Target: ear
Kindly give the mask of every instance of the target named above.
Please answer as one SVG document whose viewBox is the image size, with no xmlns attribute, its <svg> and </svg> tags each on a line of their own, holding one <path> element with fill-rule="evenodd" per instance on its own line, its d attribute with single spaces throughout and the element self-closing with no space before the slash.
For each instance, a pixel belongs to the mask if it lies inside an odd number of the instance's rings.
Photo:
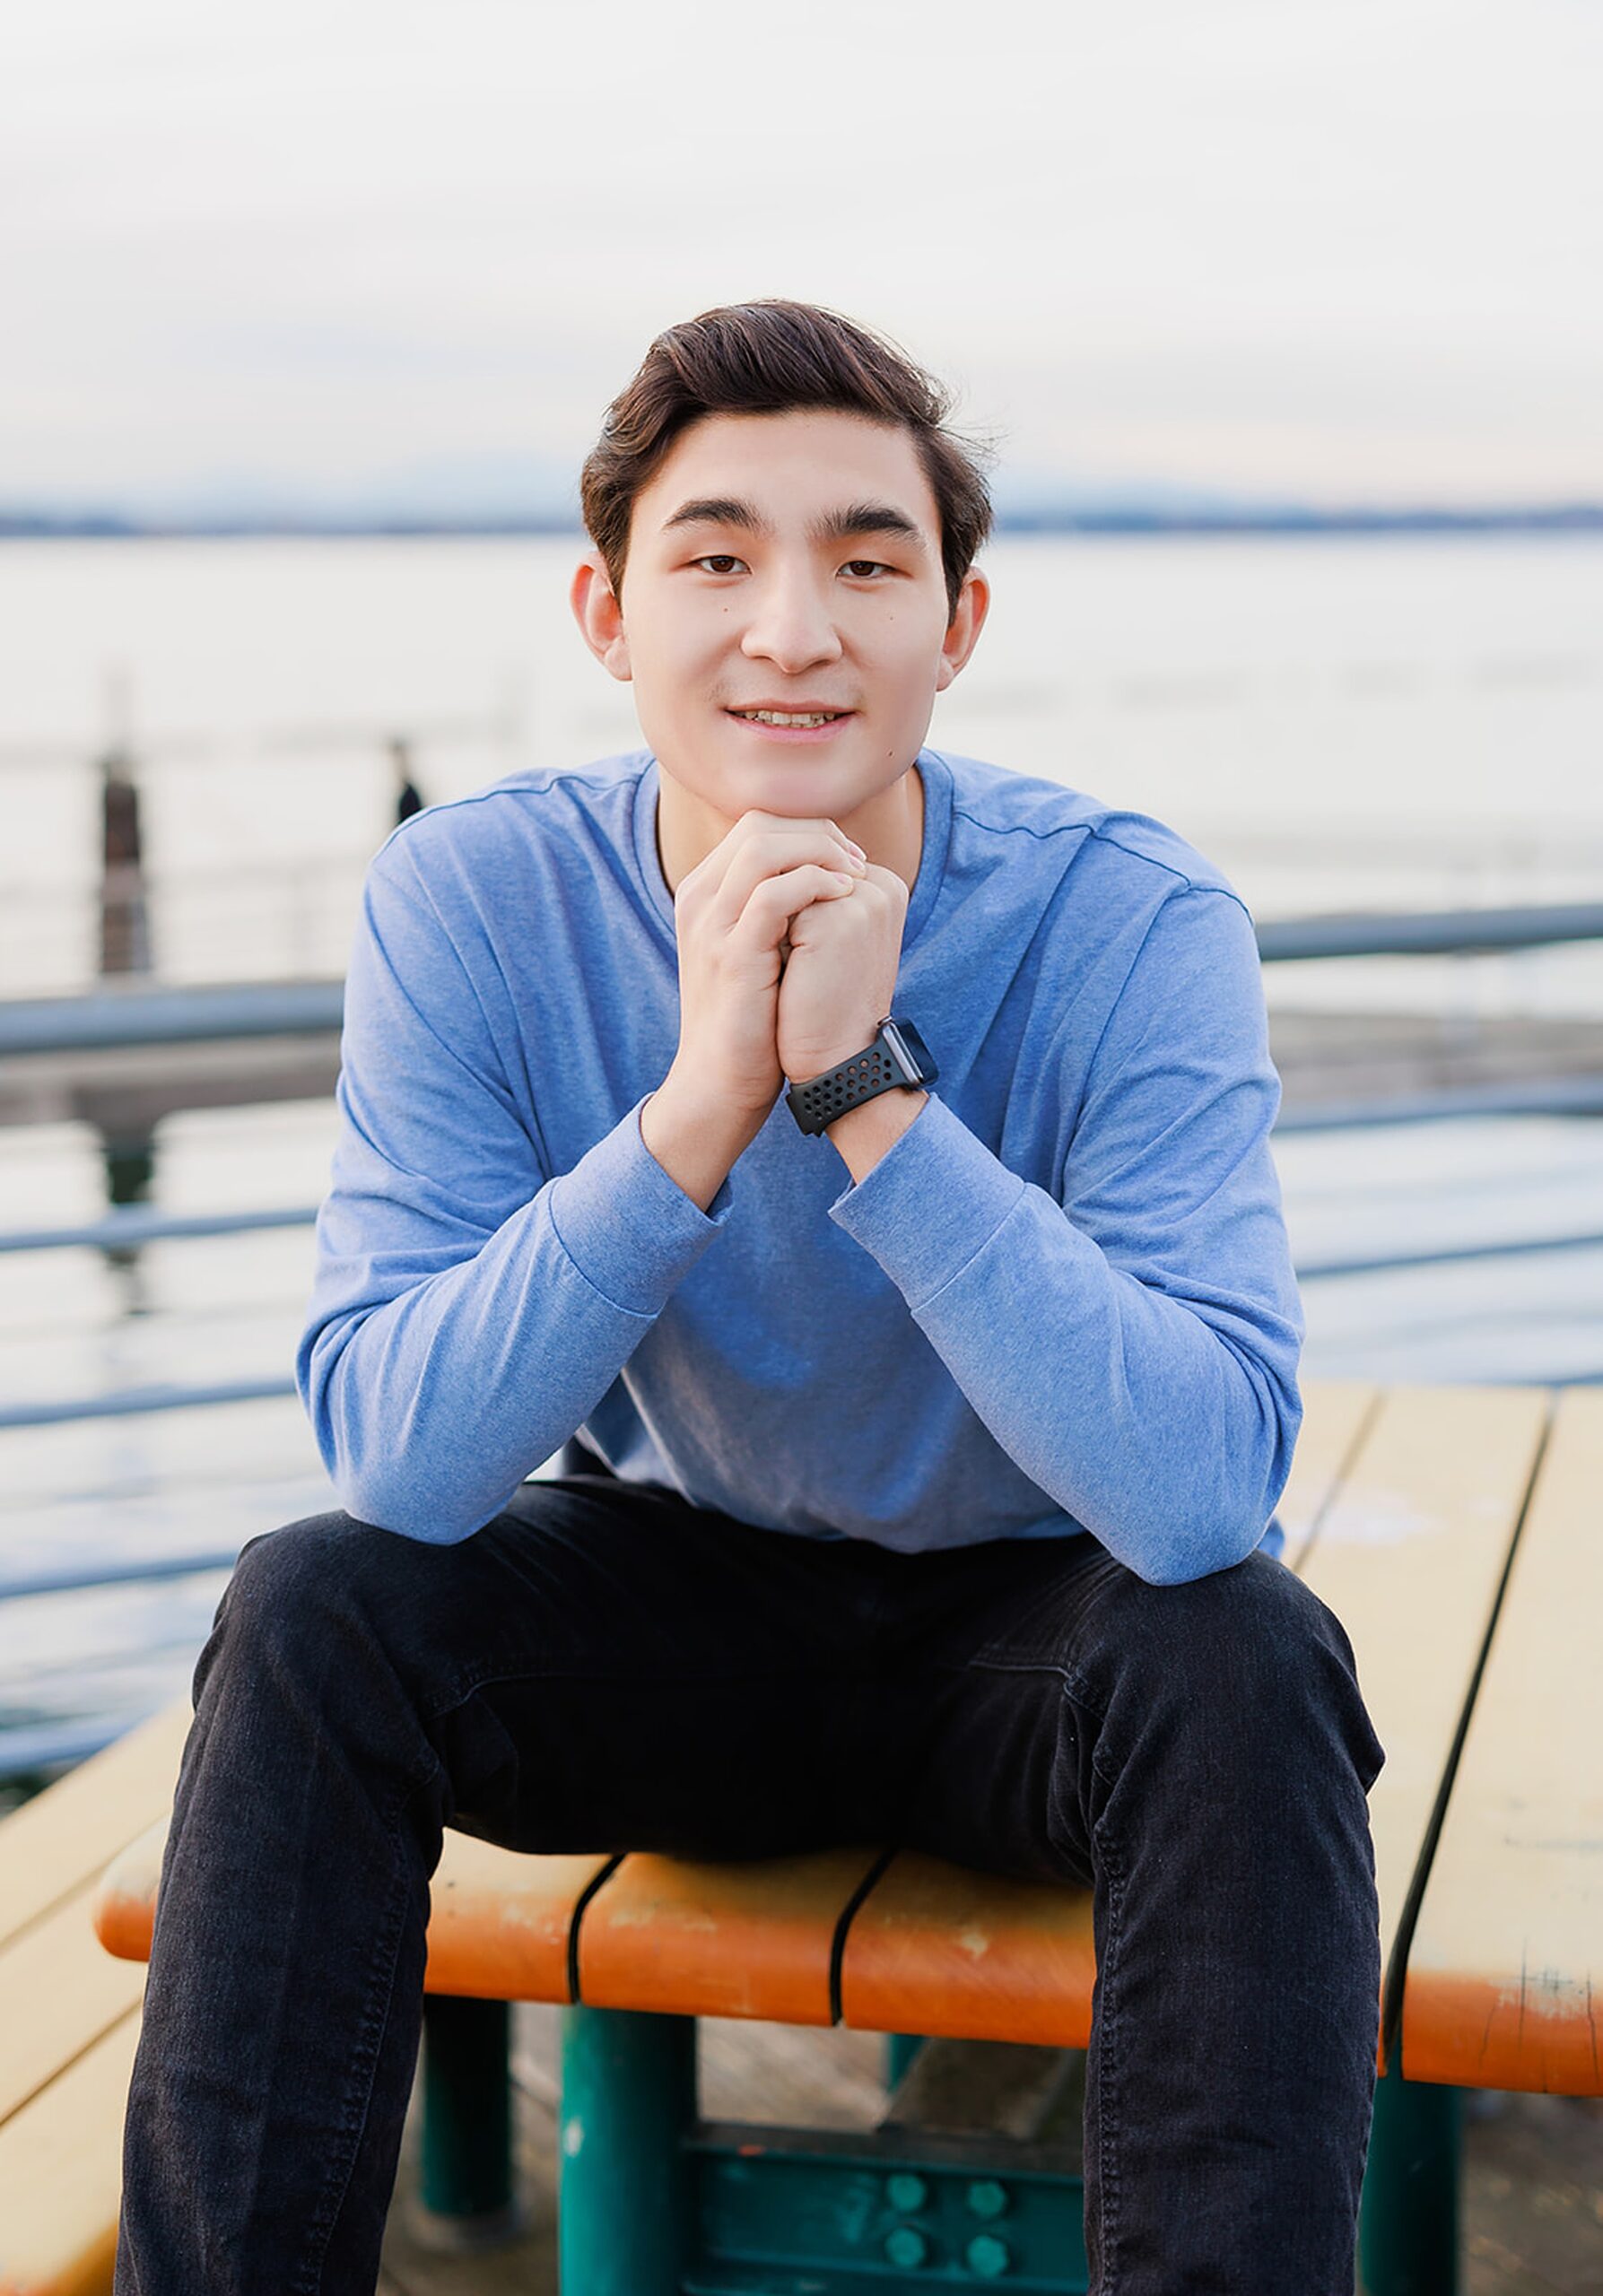
<svg viewBox="0 0 1603 2296">
<path fill-rule="evenodd" d="M 582 636 L 597 660 L 620 682 L 629 682 L 632 675 L 620 603 L 614 594 L 599 551 L 589 552 L 577 568 L 571 586 L 570 602 Z"/>
<path fill-rule="evenodd" d="M 971 568 L 964 578 L 955 611 L 943 639 L 936 683 L 937 693 L 948 688 L 971 655 L 989 611 L 991 592 L 986 576 Z"/>
</svg>

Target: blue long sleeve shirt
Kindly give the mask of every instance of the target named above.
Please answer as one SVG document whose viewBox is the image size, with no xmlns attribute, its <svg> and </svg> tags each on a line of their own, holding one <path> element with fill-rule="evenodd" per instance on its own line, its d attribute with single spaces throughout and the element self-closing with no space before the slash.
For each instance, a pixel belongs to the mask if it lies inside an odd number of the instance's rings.
<svg viewBox="0 0 1603 2296">
<path fill-rule="evenodd" d="M 297 1381 L 343 1505 L 362 1519 L 434 1544 L 471 1536 L 577 1429 L 616 1473 L 771 1529 L 917 1550 L 996 1538 L 1090 1535 L 1148 1581 L 1185 1581 L 1281 1544 L 1275 1516 L 1302 1413 L 1295 1379 L 1302 1324 L 1268 1140 L 1278 1103 L 1251 920 L 1224 877 L 1170 829 L 1047 781 L 926 747 L 922 856 L 906 917 L 895 1005 L 919 1027 L 941 1071 L 927 1106 L 858 1185 L 826 1136 L 802 1135 L 782 1098 L 703 1213 L 645 1148 L 639 1113 L 675 1057 L 679 1009 L 674 910 L 656 847 L 658 761 L 644 750 L 571 771 L 522 775 L 407 821 L 370 865 L 346 987 L 337 1141 Z"/>
</svg>

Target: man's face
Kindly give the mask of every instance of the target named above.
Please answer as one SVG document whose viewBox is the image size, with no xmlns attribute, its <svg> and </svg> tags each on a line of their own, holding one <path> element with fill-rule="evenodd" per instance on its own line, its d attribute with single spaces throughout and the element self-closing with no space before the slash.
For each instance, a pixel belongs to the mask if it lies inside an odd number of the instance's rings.
<svg viewBox="0 0 1603 2296">
<path fill-rule="evenodd" d="M 575 596 L 591 642 L 614 675 L 632 680 L 640 728 L 666 772 L 716 813 L 732 821 L 750 808 L 841 820 L 899 779 L 924 742 L 935 699 L 967 659 L 986 607 L 984 578 L 971 573 L 955 616 L 948 618 L 937 505 L 909 431 L 836 411 L 704 417 L 681 436 L 634 503 L 620 614 L 594 586 L 588 610 Z M 753 710 L 830 714 L 824 725 L 783 727 L 753 720 Z"/>
</svg>

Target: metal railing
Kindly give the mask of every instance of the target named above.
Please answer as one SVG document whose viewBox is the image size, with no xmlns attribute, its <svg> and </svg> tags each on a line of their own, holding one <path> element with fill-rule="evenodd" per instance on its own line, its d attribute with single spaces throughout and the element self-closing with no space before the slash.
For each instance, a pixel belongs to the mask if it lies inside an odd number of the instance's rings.
<svg viewBox="0 0 1603 2296">
<path fill-rule="evenodd" d="M 344 987 L 337 979 L 187 987 L 128 987 L 77 996 L 0 1003 L 0 1056 L 22 1057 L 338 1031 Z M 1381 915 L 1348 914 L 1273 921 L 1258 926 L 1259 954 L 1265 963 L 1409 955 L 1472 955 L 1603 940 L 1603 902 Z M 1603 1115 L 1603 1076 L 1559 1076 L 1319 1106 L 1283 1115 L 1278 1130 L 1300 1132 L 1503 1115 Z M 125 1250 L 148 1243 L 310 1226 L 318 1209 L 306 1205 L 181 1215 L 131 1205 L 77 1224 L 0 1231 L 0 1254 L 81 1248 Z M 0 1431 L 294 1396 L 293 1381 L 280 1378 L 135 1387 L 107 1394 L 0 1406 Z M 1603 1234 L 1590 1231 L 1312 1261 L 1298 1265 L 1299 1278 L 1316 1280 L 1603 1246 Z M 226 1570 L 237 1558 L 231 1550 L 31 1572 L 0 1580 L 0 1602 Z M 81 1757 L 118 1735 L 118 1726 L 75 1722 L 0 1730 L 0 1780 Z"/>
<path fill-rule="evenodd" d="M 131 986 L 77 996 L 0 1002 L 0 1057 L 178 1044 L 339 1031 L 343 1011 L 343 984 L 336 979 L 169 987 Z M 1265 963 L 1403 955 L 1475 955 L 1603 939 L 1603 902 L 1372 915 L 1359 912 L 1265 922 L 1256 928 L 1260 957 Z"/>
</svg>

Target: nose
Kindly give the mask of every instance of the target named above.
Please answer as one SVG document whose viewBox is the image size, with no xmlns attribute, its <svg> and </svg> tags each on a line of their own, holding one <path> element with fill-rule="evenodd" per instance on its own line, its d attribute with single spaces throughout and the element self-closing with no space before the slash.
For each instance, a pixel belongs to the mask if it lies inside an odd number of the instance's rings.
<svg viewBox="0 0 1603 2296">
<path fill-rule="evenodd" d="M 765 658 L 789 674 L 821 663 L 839 658 L 843 649 L 827 597 L 810 573 L 778 574 L 760 587 L 753 586 L 751 615 L 742 639 L 742 652 L 749 658 Z"/>
</svg>

